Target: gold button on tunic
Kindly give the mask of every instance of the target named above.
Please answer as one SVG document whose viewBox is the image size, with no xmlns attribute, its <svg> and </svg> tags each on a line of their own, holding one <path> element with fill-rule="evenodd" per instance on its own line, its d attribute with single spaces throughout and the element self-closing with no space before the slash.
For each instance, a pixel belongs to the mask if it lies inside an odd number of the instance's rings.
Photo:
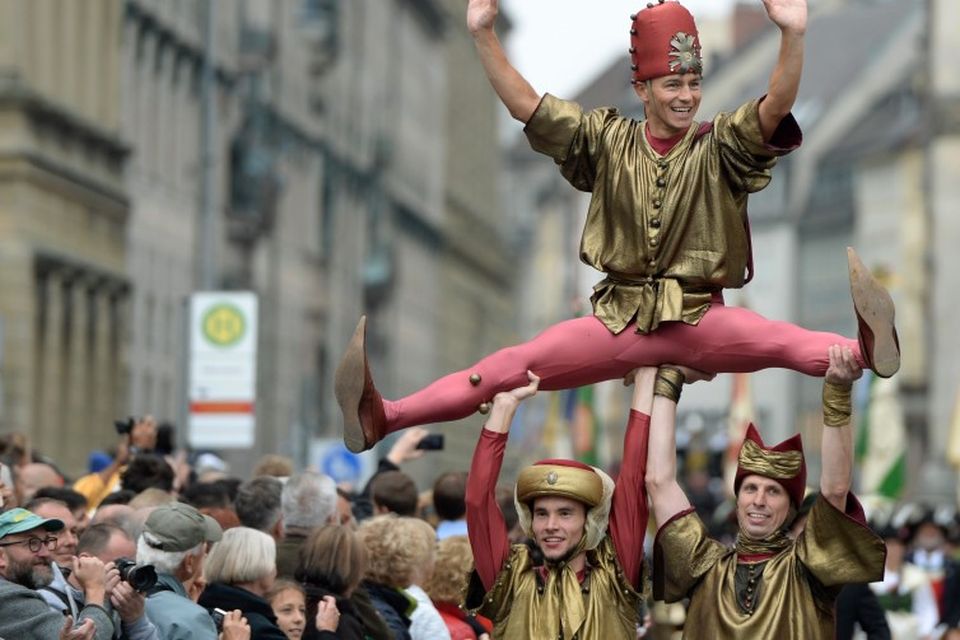
<svg viewBox="0 0 960 640">
<path fill-rule="evenodd" d="M 554 158 L 563 176 L 577 189 L 592 193 L 580 246 L 580 260 L 608 276 L 594 287 L 592 299 L 594 315 L 616 334 L 635 319 L 637 332 L 651 332 L 663 321 L 679 320 L 695 325 L 707 310 L 713 293 L 724 288 L 740 288 L 747 280 L 751 246 L 747 226 L 747 195 L 767 186 L 776 158 L 792 150 L 763 143 L 756 99 L 731 112 L 719 114 L 705 132 L 696 122 L 665 156 L 658 155 L 645 138 L 644 122 L 621 117 L 615 109 L 605 108 L 584 112 L 579 105 L 546 94 L 524 129 L 533 149 Z M 801 135 L 791 115 L 781 123 L 793 140 Z M 651 239 L 647 233 L 652 229 L 660 232 Z"/>
</svg>

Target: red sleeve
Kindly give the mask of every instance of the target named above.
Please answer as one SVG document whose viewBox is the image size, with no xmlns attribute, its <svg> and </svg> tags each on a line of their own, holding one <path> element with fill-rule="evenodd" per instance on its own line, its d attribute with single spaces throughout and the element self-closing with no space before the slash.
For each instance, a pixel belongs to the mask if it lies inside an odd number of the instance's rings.
<svg viewBox="0 0 960 640">
<path fill-rule="evenodd" d="M 628 580 L 637 590 L 641 590 L 640 578 L 643 559 L 643 546 L 648 520 L 648 509 L 645 479 L 650 420 L 650 416 L 631 409 L 626 430 L 621 468 L 613 494 L 609 530 L 618 558 Z"/>
<path fill-rule="evenodd" d="M 496 577 L 508 557 L 510 548 L 505 521 L 496 500 L 496 488 L 508 435 L 481 428 L 481 435 L 473 456 L 466 489 L 466 515 L 469 538 L 474 557 L 475 568 L 487 592 L 493 587 Z"/>
</svg>

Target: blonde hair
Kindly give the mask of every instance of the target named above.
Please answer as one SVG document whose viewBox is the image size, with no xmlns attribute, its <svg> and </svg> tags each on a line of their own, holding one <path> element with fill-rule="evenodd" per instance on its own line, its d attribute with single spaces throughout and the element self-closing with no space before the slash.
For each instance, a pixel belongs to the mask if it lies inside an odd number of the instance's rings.
<svg viewBox="0 0 960 640">
<path fill-rule="evenodd" d="M 328 525 L 313 531 L 302 545 L 299 552 L 299 564 L 294 578 L 305 584 L 319 586 L 339 595 L 346 595 L 358 586 L 364 575 L 367 564 L 367 550 L 357 533 L 348 527 L 340 525 Z"/>
<path fill-rule="evenodd" d="M 247 527 L 235 527 L 224 531 L 222 539 L 213 546 L 204 562 L 203 574 L 208 583 L 242 584 L 257 581 L 270 574 L 276 567 L 276 549 L 274 539 L 266 533 Z"/>
<path fill-rule="evenodd" d="M 473 554 L 468 538 L 464 536 L 451 536 L 440 541 L 437 546 L 436 558 L 433 574 L 422 586 L 433 602 L 459 604 L 463 602 L 463 594 L 466 588 L 470 574 L 474 568 Z"/>
<path fill-rule="evenodd" d="M 436 533 L 430 525 L 419 518 L 407 517 L 399 517 L 393 514 L 386 514 L 364 521 L 361 525 L 358 532 L 368 552 L 369 561 L 365 577 L 372 582 L 395 588 L 408 588 L 424 568 L 432 568 L 436 549 Z"/>
<path fill-rule="evenodd" d="M 294 468 L 293 461 L 289 458 L 275 454 L 266 454 L 260 458 L 253 471 L 252 477 L 269 476 L 281 478 L 293 475 Z"/>
</svg>

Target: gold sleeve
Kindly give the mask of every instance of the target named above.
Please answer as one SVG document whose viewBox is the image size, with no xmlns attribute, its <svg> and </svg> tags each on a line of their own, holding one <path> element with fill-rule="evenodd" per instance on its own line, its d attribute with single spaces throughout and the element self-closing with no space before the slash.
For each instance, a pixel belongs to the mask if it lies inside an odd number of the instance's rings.
<svg viewBox="0 0 960 640">
<path fill-rule="evenodd" d="M 596 178 L 599 156 L 603 146 L 602 135 L 604 128 L 612 121 L 619 118 L 617 110 L 612 108 L 597 109 L 586 112 L 575 102 L 560 99 L 546 93 L 524 129 L 532 149 L 549 156 L 559 165 L 563 176 L 576 188 L 582 191 L 592 192 Z"/>
<path fill-rule="evenodd" d="M 771 179 L 771 171 L 779 157 L 789 152 L 793 148 L 777 148 L 766 143 L 761 132 L 759 117 L 759 100 L 751 100 L 733 112 L 720 114 L 713 120 L 713 130 L 723 169 L 728 179 L 742 191 L 749 193 L 754 193 L 766 187 Z M 799 137 L 799 128 L 792 116 L 787 116 L 782 126 L 794 128 Z"/>
<path fill-rule="evenodd" d="M 798 559 L 820 583 L 827 587 L 851 583 L 866 583 L 882 580 L 886 553 L 883 541 L 867 527 L 834 507 L 830 502 L 821 496 L 816 501 L 811 510 L 804 530 L 798 538 L 796 547 Z M 857 500 L 850 494 L 847 502 Z"/>
<path fill-rule="evenodd" d="M 669 522 L 660 529 L 655 540 L 653 566 L 653 595 L 655 600 L 663 600 L 669 603 L 676 602 L 687 597 L 701 579 L 720 559 L 733 551 L 708 536 L 705 526 L 693 510 Z"/>
</svg>

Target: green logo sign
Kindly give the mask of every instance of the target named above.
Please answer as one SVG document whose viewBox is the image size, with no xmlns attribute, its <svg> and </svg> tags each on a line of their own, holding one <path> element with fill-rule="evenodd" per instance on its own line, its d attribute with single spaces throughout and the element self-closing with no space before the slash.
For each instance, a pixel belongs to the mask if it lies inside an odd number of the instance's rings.
<svg viewBox="0 0 960 640">
<path fill-rule="evenodd" d="M 213 306 L 204 314 L 201 322 L 203 335 L 207 340 L 215 345 L 223 347 L 231 346 L 241 340 L 246 331 L 246 321 L 241 311 L 235 305 L 221 303 Z"/>
</svg>

